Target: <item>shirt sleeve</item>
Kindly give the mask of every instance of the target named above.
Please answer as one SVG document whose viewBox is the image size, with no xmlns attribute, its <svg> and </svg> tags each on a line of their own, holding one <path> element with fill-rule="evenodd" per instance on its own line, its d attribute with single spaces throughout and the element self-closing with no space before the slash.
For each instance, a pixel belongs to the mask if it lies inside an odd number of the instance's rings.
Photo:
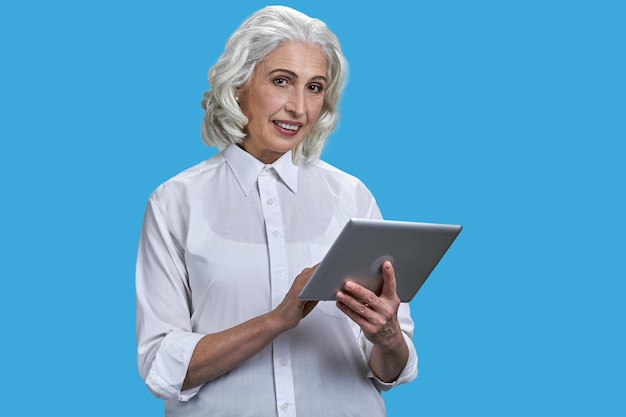
<svg viewBox="0 0 626 417">
<path fill-rule="evenodd" d="M 370 191 L 363 183 L 359 181 L 356 190 L 357 217 L 367 218 L 372 219 L 382 219 L 382 215 L 374 196 Z"/>
<path fill-rule="evenodd" d="M 414 325 L 410 315 L 410 306 L 406 303 L 401 303 L 398 312 L 398 317 L 403 334 L 404 339 L 409 349 L 409 353 L 406 365 L 396 380 L 392 382 L 385 382 L 376 377 L 372 370 L 370 369 L 367 376 L 371 379 L 377 388 L 381 391 L 386 391 L 398 385 L 413 381 L 417 377 L 418 369 L 418 358 L 412 340 Z M 359 336 L 361 345 L 364 347 L 365 355 L 368 361 L 370 357 L 373 346 L 365 337 L 362 331 Z"/>
<path fill-rule="evenodd" d="M 154 194 L 149 201 L 146 210 L 139 245 L 136 269 L 136 324 L 139 373 L 152 393 L 159 398 L 186 401 L 197 393 L 200 387 L 181 392 L 181 388 L 186 376 L 188 365 L 196 345 L 203 335 L 192 332 L 189 305 L 190 293 L 184 261 L 184 252 L 173 229 L 156 202 Z"/>
<path fill-rule="evenodd" d="M 401 303 L 398 312 L 398 317 L 403 334 L 404 339 L 409 349 L 409 355 L 404 369 L 396 380 L 390 383 L 384 382 L 375 376 L 371 368 L 368 372 L 368 376 L 379 390 L 386 391 L 395 386 L 409 382 L 413 380 L 417 377 L 418 369 L 418 357 L 414 346 L 412 340 L 414 328 L 414 324 L 410 314 L 410 308 L 408 303 Z M 377 219 L 382 219 L 382 215 L 374 197 L 371 193 L 362 183 L 361 187 L 357 189 L 358 206 L 365 208 L 362 216 L 366 218 Z M 360 343 L 363 348 L 368 363 L 373 346 L 372 343 L 366 339 L 362 331 L 359 333 Z"/>
</svg>

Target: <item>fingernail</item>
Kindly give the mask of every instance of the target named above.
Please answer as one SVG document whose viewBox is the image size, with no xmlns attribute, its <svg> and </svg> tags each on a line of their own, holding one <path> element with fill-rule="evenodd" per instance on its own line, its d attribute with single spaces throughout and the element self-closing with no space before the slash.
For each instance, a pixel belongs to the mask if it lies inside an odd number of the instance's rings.
<svg viewBox="0 0 626 417">
<path fill-rule="evenodd" d="M 349 281 L 345 284 L 346 289 L 350 289 L 349 290 L 354 288 L 354 283 Z"/>
</svg>

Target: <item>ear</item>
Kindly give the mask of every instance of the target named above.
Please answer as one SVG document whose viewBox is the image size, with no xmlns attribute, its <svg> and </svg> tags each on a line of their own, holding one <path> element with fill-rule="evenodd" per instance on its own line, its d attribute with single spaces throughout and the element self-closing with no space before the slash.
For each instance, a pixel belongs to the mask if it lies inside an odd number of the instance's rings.
<svg viewBox="0 0 626 417">
<path fill-rule="evenodd" d="M 241 87 L 237 87 L 234 93 L 235 100 L 236 100 L 238 104 L 240 100 L 240 96 L 242 91 Z"/>
</svg>

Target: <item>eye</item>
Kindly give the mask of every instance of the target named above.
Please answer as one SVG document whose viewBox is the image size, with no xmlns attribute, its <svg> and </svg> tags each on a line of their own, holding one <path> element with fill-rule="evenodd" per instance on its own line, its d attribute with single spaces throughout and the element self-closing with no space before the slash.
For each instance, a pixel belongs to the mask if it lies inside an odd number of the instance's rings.
<svg viewBox="0 0 626 417">
<path fill-rule="evenodd" d="M 289 82 L 287 78 L 283 77 L 275 77 L 273 81 L 275 85 L 280 86 L 284 86 L 288 85 Z"/>
<path fill-rule="evenodd" d="M 313 92 L 311 93 L 319 94 L 323 92 L 324 90 L 324 86 L 320 84 L 312 84 L 308 86 L 309 91 Z"/>
</svg>

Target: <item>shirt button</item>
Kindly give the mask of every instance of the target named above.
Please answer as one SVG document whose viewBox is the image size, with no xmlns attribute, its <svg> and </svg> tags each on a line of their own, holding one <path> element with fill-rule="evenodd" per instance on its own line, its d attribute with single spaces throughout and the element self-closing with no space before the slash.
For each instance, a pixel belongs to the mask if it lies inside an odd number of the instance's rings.
<svg viewBox="0 0 626 417">
<path fill-rule="evenodd" d="M 283 275 L 284 271 L 285 270 L 281 267 L 279 267 L 278 269 L 277 267 L 277 272 L 279 275 Z"/>
<path fill-rule="evenodd" d="M 274 230 L 272 233 L 272 234 L 274 237 L 278 237 L 280 233 L 278 232 L 280 231 Z"/>
<path fill-rule="evenodd" d="M 272 205 L 274 202 L 275 201 L 271 198 L 268 198 L 266 202 L 267 205 Z"/>
<path fill-rule="evenodd" d="M 284 403 L 281 405 L 281 409 L 284 411 L 285 411 L 289 408 L 289 404 L 288 403 Z"/>
<path fill-rule="evenodd" d="M 280 362 L 281 366 L 286 366 L 288 364 L 288 360 L 285 358 L 281 358 Z"/>
</svg>

